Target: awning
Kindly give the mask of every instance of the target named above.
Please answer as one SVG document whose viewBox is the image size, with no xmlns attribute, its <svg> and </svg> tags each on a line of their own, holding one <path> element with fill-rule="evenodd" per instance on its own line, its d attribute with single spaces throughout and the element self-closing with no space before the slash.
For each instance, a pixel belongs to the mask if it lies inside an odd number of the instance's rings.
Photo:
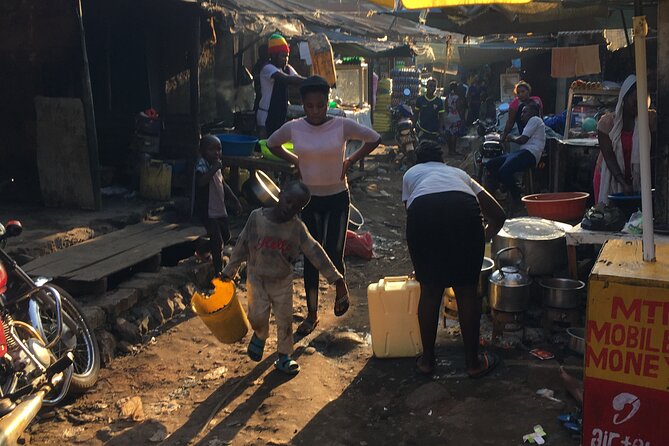
<svg viewBox="0 0 669 446">
<path fill-rule="evenodd" d="M 316 33 L 324 33 L 328 38 L 333 47 L 334 53 L 344 57 L 353 56 L 359 56 L 368 58 L 397 57 L 412 57 L 414 53 L 408 44 L 397 42 L 381 41 L 371 38 L 351 35 L 317 26 L 308 26 L 309 31 Z"/>
<path fill-rule="evenodd" d="M 460 58 L 460 65 L 465 68 L 472 69 L 488 64 L 505 61 L 509 61 L 514 59 L 532 56 L 550 51 L 551 47 L 526 48 L 520 47 L 498 46 L 489 46 L 485 47 L 477 46 L 459 46 L 458 50 Z"/>
</svg>

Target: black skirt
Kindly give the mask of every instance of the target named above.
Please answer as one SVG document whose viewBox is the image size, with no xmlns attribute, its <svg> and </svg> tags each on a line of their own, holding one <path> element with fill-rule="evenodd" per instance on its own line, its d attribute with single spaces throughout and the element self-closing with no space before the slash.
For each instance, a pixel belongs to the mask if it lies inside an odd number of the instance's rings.
<svg viewBox="0 0 669 446">
<path fill-rule="evenodd" d="M 407 222 L 406 229 L 407 241 L 417 280 L 422 283 L 447 287 L 475 284 L 478 280 L 483 260 L 485 244 L 483 222 L 479 204 L 474 196 L 461 192 L 442 192 L 420 196 L 414 199 L 407 211 Z"/>
</svg>

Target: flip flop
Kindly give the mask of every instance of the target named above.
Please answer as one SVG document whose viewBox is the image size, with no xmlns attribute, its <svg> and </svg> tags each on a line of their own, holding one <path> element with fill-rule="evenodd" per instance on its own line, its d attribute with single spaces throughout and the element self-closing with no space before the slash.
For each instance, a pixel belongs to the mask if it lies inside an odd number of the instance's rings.
<svg viewBox="0 0 669 446">
<path fill-rule="evenodd" d="M 343 315 L 348 311 L 349 307 L 349 298 L 348 294 L 347 294 L 338 299 L 335 299 L 334 308 L 334 312 L 335 316 L 339 317 Z"/>
<path fill-rule="evenodd" d="M 296 331 L 298 335 L 305 336 L 309 334 L 314 331 L 314 330 L 318 325 L 319 321 L 317 318 L 314 322 L 308 319 L 304 319 L 299 325 Z"/>
<path fill-rule="evenodd" d="M 247 354 L 252 360 L 259 363 L 262 359 L 263 354 L 265 345 L 265 341 L 264 341 L 257 337 L 255 333 L 254 333 L 248 345 L 247 350 Z"/>
<path fill-rule="evenodd" d="M 424 355 L 421 355 L 416 358 L 415 369 L 416 373 L 423 376 L 432 376 L 434 373 L 436 361 L 432 360 L 428 368 L 427 366 L 421 364 L 422 359 Z"/>
<path fill-rule="evenodd" d="M 499 357 L 495 354 L 491 352 L 485 352 L 479 355 L 480 360 L 482 359 L 484 366 L 483 368 L 477 371 L 472 373 L 468 372 L 469 378 L 480 378 L 486 375 L 492 371 L 501 361 Z"/>
<path fill-rule="evenodd" d="M 280 355 L 278 359 L 274 363 L 275 368 L 283 373 L 290 375 L 296 375 L 300 370 L 299 364 L 287 355 Z"/>
</svg>

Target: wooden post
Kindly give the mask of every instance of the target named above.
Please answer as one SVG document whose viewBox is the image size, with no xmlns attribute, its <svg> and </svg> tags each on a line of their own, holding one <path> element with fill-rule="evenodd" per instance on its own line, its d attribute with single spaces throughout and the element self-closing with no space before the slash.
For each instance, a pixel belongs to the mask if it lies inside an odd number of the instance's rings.
<svg viewBox="0 0 669 446">
<path fill-rule="evenodd" d="M 91 181 L 95 210 L 99 210 L 101 206 L 100 177 L 98 145 L 97 141 L 96 124 L 94 111 L 92 90 L 90 76 L 82 14 L 82 7 L 81 0 L 77 0 L 74 5 L 80 30 L 82 61 L 81 75 L 82 89 L 81 97 L 83 105 L 86 124 L 86 137 L 89 155 L 89 160 Z"/>
<path fill-rule="evenodd" d="M 665 26 L 658 26 L 657 35 L 657 139 L 657 150 L 655 162 L 655 219 L 656 223 L 664 225 L 669 224 L 669 25 L 669 2 L 661 1 L 658 4 L 657 23 Z"/>
<path fill-rule="evenodd" d="M 189 61 L 190 95 L 190 112 L 194 126 L 199 126 L 200 93 L 199 74 L 199 63 L 201 50 L 200 39 L 200 21 L 199 4 L 198 8 L 194 10 L 194 14 L 193 21 L 191 39 L 191 47 Z"/>
</svg>

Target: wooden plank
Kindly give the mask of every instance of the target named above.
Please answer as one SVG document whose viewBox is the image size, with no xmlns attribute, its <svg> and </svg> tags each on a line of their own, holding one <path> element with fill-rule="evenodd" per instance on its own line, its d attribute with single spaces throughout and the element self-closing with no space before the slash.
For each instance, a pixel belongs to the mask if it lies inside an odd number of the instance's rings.
<svg viewBox="0 0 669 446">
<path fill-rule="evenodd" d="M 29 273 L 34 270 L 50 264 L 59 262 L 63 260 L 72 258 L 80 252 L 84 252 L 91 249 L 95 249 L 100 245 L 114 241 L 122 240 L 135 234 L 150 230 L 160 224 L 159 222 L 143 222 L 138 224 L 132 225 L 119 230 L 104 234 L 81 243 L 38 258 L 30 262 L 23 266 L 24 270 Z"/>
<path fill-rule="evenodd" d="M 62 97 L 58 98 L 37 96 L 34 101 L 36 114 L 37 134 L 36 154 L 40 186 L 43 202 L 50 207 L 70 207 L 94 210 L 97 204 L 92 175 L 87 136 L 86 120 L 84 106 L 81 99 Z"/>
<path fill-rule="evenodd" d="M 664 288 L 669 288 L 669 243 L 657 241 L 656 262 L 644 262 L 642 254 L 642 240 L 631 241 L 619 240 L 610 240 L 603 246 L 589 280 L 611 280 L 623 284 Z"/>
<path fill-rule="evenodd" d="M 78 251 L 67 256 L 60 261 L 32 270 L 31 273 L 55 277 L 66 276 L 71 276 L 76 271 L 120 254 L 135 247 L 146 243 L 152 239 L 166 232 L 172 232 L 178 225 L 170 224 L 172 225 L 160 225 L 153 227 L 148 231 L 144 231 L 118 240 L 109 240 L 105 243 L 99 243 L 95 245 L 89 245 L 87 249 Z M 62 251 L 64 254 L 69 248 Z"/>
<path fill-rule="evenodd" d="M 95 281 L 150 259 L 156 255 L 160 254 L 162 249 L 173 245 L 193 240 L 200 236 L 204 232 L 202 228 L 193 226 L 176 231 L 169 231 L 154 239 L 112 257 L 103 260 L 66 276 L 68 279 L 78 281 Z"/>
</svg>

